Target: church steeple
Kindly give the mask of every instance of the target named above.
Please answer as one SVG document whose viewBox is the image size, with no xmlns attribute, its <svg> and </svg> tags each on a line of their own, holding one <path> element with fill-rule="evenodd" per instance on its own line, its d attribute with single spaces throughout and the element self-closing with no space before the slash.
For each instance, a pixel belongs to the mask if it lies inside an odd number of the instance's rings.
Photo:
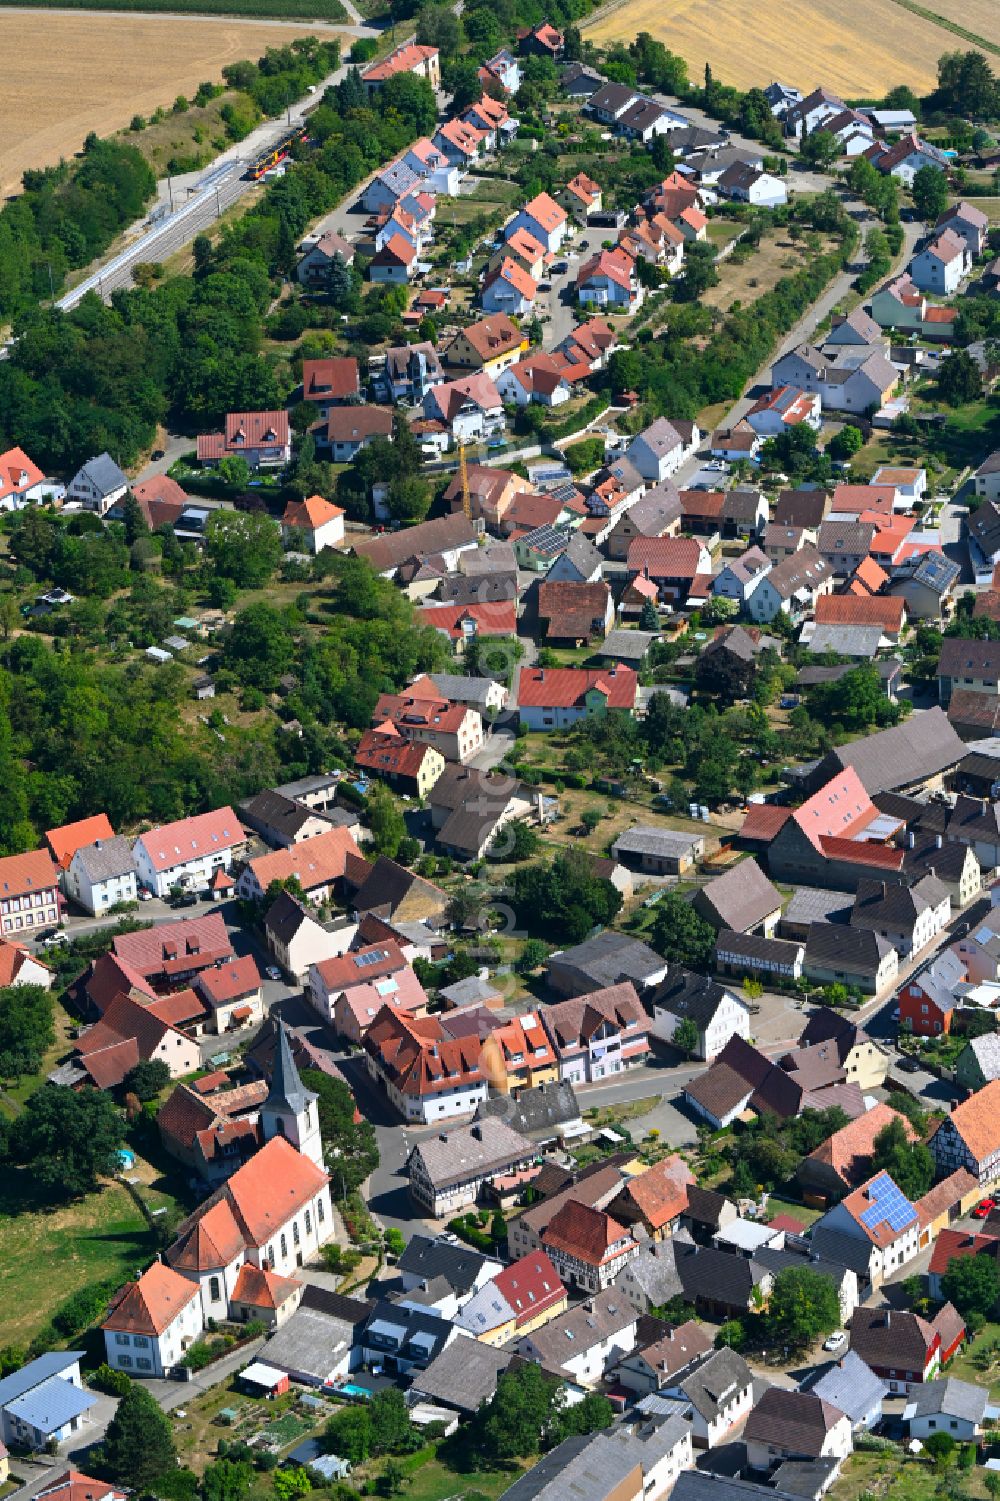
<svg viewBox="0 0 1000 1501">
<path fill-rule="evenodd" d="M 316 1105 L 317 1095 L 304 1087 L 294 1060 L 287 1028 L 283 1022 L 275 1019 L 276 1038 L 269 1092 L 261 1108 L 260 1117 L 264 1141 L 281 1134 L 301 1152 L 323 1167 L 323 1156 Z"/>
</svg>

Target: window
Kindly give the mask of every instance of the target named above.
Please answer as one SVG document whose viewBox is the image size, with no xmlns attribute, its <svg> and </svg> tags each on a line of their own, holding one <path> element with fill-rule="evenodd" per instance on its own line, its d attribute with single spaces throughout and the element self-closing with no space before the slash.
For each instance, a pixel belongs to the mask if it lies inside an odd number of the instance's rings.
<svg viewBox="0 0 1000 1501">
<path fill-rule="evenodd" d="M 115 1337 L 115 1341 L 116 1345 L 120 1345 L 128 1346 L 131 1342 L 130 1336 L 127 1334 L 118 1333 Z"/>
<path fill-rule="evenodd" d="M 305 1230 L 307 1235 L 312 1234 L 312 1223 L 310 1210 L 307 1208 L 304 1215 Z"/>
<path fill-rule="evenodd" d="M 149 1346 L 149 1340 L 147 1336 L 136 1334 L 133 1339 L 134 1346 L 145 1348 Z"/>
<path fill-rule="evenodd" d="M 129 1368 L 133 1365 L 132 1357 L 127 1355 L 120 1355 L 118 1361 L 119 1365 L 124 1368 Z"/>
<path fill-rule="evenodd" d="M 287 1241 L 285 1233 L 282 1231 L 280 1238 L 280 1247 L 282 1259 L 287 1258 L 288 1251 L 287 1250 Z"/>
<path fill-rule="evenodd" d="M 322 1198 L 317 1201 L 317 1217 L 319 1222 L 323 1223 L 325 1219 L 325 1207 Z"/>
<path fill-rule="evenodd" d="M 209 1280 L 209 1293 L 210 1301 L 217 1302 L 220 1300 L 220 1281 L 218 1276 L 212 1276 Z"/>
<path fill-rule="evenodd" d="M 152 1369 L 152 1362 L 149 1358 L 139 1357 L 136 1361 L 138 1368 L 148 1370 Z"/>
<path fill-rule="evenodd" d="M 294 1221 L 292 1226 L 293 1238 L 293 1242 L 296 1247 L 300 1245 L 300 1234 L 297 1221 Z"/>
</svg>

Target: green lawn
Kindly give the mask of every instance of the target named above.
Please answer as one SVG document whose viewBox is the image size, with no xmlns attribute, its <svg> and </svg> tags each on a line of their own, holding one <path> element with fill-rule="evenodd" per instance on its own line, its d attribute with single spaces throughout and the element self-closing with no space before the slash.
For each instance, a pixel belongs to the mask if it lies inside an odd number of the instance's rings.
<svg viewBox="0 0 1000 1501">
<path fill-rule="evenodd" d="M 987 1354 L 989 1347 L 1000 1344 L 1000 1323 L 987 1323 L 983 1329 L 954 1359 L 948 1367 L 948 1374 L 962 1380 L 989 1387 L 993 1398 L 1000 1396 L 1000 1350 Z"/>
<path fill-rule="evenodd" d="M 124 1281 L 151 1261 L 155 1253 L 154 1239 L 140 1211 L 121 1184 L 110 1185 L 82 1200 L 48 1209 L 31 1200 L 30 1187 L 23 1174 L 0 1174 L 0 1305 L 3 1309 L 4 1343 L 27 1343 L 48 1322 L 55 1307 L 80 1288 L 112 1276 Z"/>
<path fill-rule="evenodd" d="M 451 1469 L 436 1457 L 411 1473 L 405 1485 L 404 1494 L 408 1501 L 466 1501 L 474 1495 L 493 1501 L 514 1482 L 515 1476 L 505 1470 L 475 1470 L 460 1474 Z M 374 1468 L 376 1472 L 381 1469 L 380 1465 Z"/>
<path fill-rule="evenodd" d="M 828 1493 L 832 1501 L 859 1501 L 863 1497 L 875 1501 L 891 1495 L 894 1501 L 929 1501 L 941 1495 L 941 1475 L 929 1461 L 915 1458 L 905 1458 L 899 1453 L 877 1453 L 855 1452 L 846 1462 L 837 1481 Z M 960 1475 L 963 1494 L 978 1498 L 986 1495 L 984 1480 L 985 1471 L 981 1466 Z"/>
</svg>

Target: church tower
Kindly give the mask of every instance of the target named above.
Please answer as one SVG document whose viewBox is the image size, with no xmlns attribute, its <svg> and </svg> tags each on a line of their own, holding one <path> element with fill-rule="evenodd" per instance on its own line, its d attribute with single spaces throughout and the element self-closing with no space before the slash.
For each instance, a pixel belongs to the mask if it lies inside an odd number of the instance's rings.
<svg viewBox="0 0 1000 1501">
<path fill-rule="evenodd" d="M 287 1029 L 283 1022 L 276 1020 L 276 1045 L 273 1059 L 269 1093 L 260 1110 L 260 1120 L 264 1142 L 281 1135 L 319 1166 L 324 1167 L 323 1152 L 318 1120 L 317 1096 L 303 1086 L 293 1057 Z"/>
</svg>

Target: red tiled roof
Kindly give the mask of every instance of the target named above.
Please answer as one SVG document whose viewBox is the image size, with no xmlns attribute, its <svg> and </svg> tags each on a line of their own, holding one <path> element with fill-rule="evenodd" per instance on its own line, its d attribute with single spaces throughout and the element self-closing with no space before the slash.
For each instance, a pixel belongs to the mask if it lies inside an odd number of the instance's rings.
<svg viewBox="0 0 1000 1501">
<path fill-rule="evenodd" d="M 274 880 L 285 880 L 294 875 L 299 879 L 306 893 L 320 886 L 326 886 L 343 877 L 347 856 L 360 853 L 353 836 L 347 828 L 337 827 L 302 841 L 298 844 L 249 861 L 248 865 L 264 892 Z"/>
<path fill-rule="evenodd" d="M 114 838 L 114 830 L 106 814 L 102 813 L 46 832 L 45 839 L 53 858 L 62 869 L 68 868 L 76 851 L 97 841 Z"/>
<path fill-rule="evenodd" d="M 513 1262 L 494 1277 L 494 1285 L 514 1311 L 517 1323 L 529 1322 L 566 1297 L 566 1291 L 550 1259 L 544 1251 L 538 1249 Z"/>
<path fill-rule="evenodd" d="M 698 572 L 703 548 L 695 539 L 684 537 L 655 537 L 637 536 L 630 541 L 628 553 L 628 573 L 642 574 L 646 571 L 651 578 L 666 578 L 692 581 Z"/>
<path fill-rule="evenodd" d="M 853 835 L 866 827 L 878 815 L 876 809 L 853 767 L 846 767 L 791 814 L 792 818 L 816 849 L 820 849 L 820 840 L 825 836 L 831 836 L 842 842 L 850 841 Z"/>
<path fill-rule="evenodd" d="M 304 399 L 313 401 L 332 400 L 345 400 L 358 395 L 360 388 L 358 361 L 352 357 L 329 358 L 304 360 L 302 375 Z"/>
<path fill-rule="evenodd" d="M 0 859 L 0 899 L 52 890 L 58 883 L 57 871 L 48 852 L 44 850 L 36 850 Z"/>
<path fill-rule="evenodd" d="M 475 622 L 475 635 L 513 637 L 516 633 L 516 603 L 511 601 L 490 601 L 468 605 L 446 605 L 421 607 L 416 613 L 422 623 L 447 632 L 452 640 L 464 639 L 467 633 L 463 629 L 462 622 L 468 620 Z"/>
<path fill-rule="evenodd" d="M 106 1330 L 154 1335 L 161 1335 L 194 1298 L 201 1297 L 198 1284 L 189 1280 L 157 1260 L 137 1281 L 127 1283 L 102 1326 Z"/>
<path fill-rule="evenodd" d="M 601 1266 L 611 1255 L 611 1248 L 624 1239 L 631 1241 L 630 1232 L 607 1213 L 575 1200 L 569 1200 L 560 1208 L 549 1222 L 542 1236 L 543 1245 L 571 1256 L 591 1266 Z"/>
<path fill-rule="evenodd" d="M 791 810 L 770 804 L 751 804 L 740 830 L 740 838 L 746 840 L 770 842 L 777 834 L 791 815 Z"/>
<path fill-rule="evenodd" d="M 42 482 L 46 476 L 20 447 L 13 447 L 0 454 L 0 498 L 20 493 Z"/>
<path fill-rule="evenodd" d="M 283 525 L 298 527 L 305 530 L 314 531 L 334 519 L 345 514 L 344 509 L 318 495 L 314 495 L 302 501 L 289 501 L 282 518 Z"/>
<path fill-rule="evenodd" d="M 300 1289 L 301 1285 L 297 1280 L 280 1276 L 268 1268 L 259 1268 L 246 1261 L 241 1268 L 230 1301 L 256 1308 L 275 1310 L 279 1308 Z"/>
<path fill-rule="evenodd" d="M 633 710 L 635 705 L 638 679 L 632 668 L 620 667 L 601 670 L 574 668 L 545 669 L 522 667 L 519 676 L 519 703 L 525 707 L 571 707 L 582 703 L 587 693 L 595 688 L 605 695 L 608 708 Z"/>
<path fill-rule="evenodd" d="M 214 912 L 194 918 L 178 920 L 168 925 L 117 935 L 113 941 L 114 956 L 147 980 L 176 970 L 197 969 L 233 953 L 224 919 L 220 913 Z"/>
<path fill-rule="evenodd" d="M 972 1232 L 946 1228 L 939 1231 L 928 1267 L 928 1273 L 942 1275 L 947 1271 L 951 1261 L 977 1255 L 1000 1244 L 1000 1238 L 990 1233 L 978 1231 Z"/>
<path fill-rule="evenodd" d="M 902 630 L 905 611 L 905 602 L 901 597 L 887 596 L 827 595 L 816 600 L 815 617 L 817 624 L 854 625 L 877 625 L 887 632 L 897 633 Z"/>
<path fill-rule="evenodd" d="M 225 806 L 210 812 L 190 817 L 157 827 L 140 836 L 140 842 L 145 850 L 155 871 L 162 872 L 213 853 L 222 853 L 243 843 L 245 835 L 239 821 L 231 807 Z"/>
<path fill-rule="evenodd" d="M 819 840 L 821 851 L 827 858 L 842 860 L 852 863 L 887 870 L 902 870 L 904 851 L 869 841 L 860 841 L 824 835 Z"/>
<path fill-rule="evenodd" d="M 252 954 L 234 959 L 230 962 L 201 972 L 197 980 L 198 989 L 212 1008 L 230 1003 L 234 999 L 243 999 L 248 995 L 261 989 L 261 977 Z"/>
<path fill-rule="evenodd" d="M 413 71 L 439 54 L 437 47 L 412 42 L 403 44 L 385 58 L 373 64 L 362 73 L 364 83 L 382 82 L 398 73 Z"/>
<path fill-rule="evenodd" d="M 30 961 L 44 970 L 49 969 L 22 944 L 12 939 L 0 939 L 0 989 L 11 985 L 26 961 Z"/>
</svg>

